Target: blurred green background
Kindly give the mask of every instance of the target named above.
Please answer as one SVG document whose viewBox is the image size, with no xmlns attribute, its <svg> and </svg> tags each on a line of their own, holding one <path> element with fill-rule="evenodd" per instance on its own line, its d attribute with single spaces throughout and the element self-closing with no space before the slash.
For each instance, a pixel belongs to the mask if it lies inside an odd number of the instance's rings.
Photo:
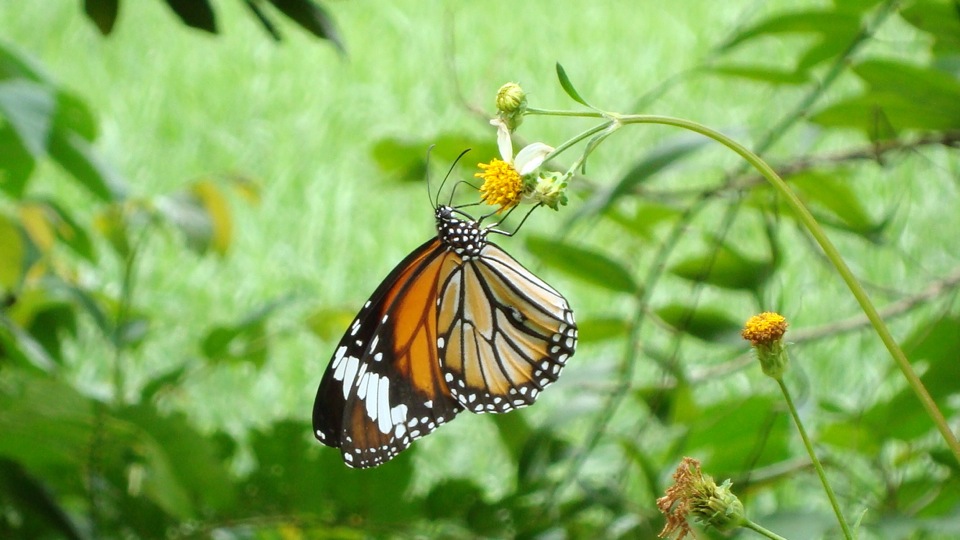
<svg viewBox="0 0 960 540">
<path fill-rule="evenodd" d="M 11 537 L 400 537 L 649 538 L 664 525 L 654 504 L 682 455 L 694 455 L 717 480 L 731 477 L 752 518 L 790 538 L 839 538 L 839 531 L 772 382 L 761 375 L 737 333 L 743 320 L 759 311 L 778 310 L 791 321 L 794 367 L 788 377 L 851 523 L 863 516 L 860 538 L 953 538 L 960 535 L 957 465 L 841 281 L 784 206 L 732 153 L 693 134 L 658 126 L 631 127 L 606 140 L 571 186 L 569 206 L 536 212 L 516 237 L 495 240 L 569 298 L 581 327 L 581 344 L 560 381 L 533 408 L 499 417 L 464 415 L 378 470 L 348 471 L 336 452 L 313 441 L 308 422 L 314 394 L 339 335 L 384 275 L 435 230 L 422 168 L 429 145 L 438 144 L 430 172 L 439 179 L 460 149 L 474 148 L 453 174 L 466 180 L 495 152 L 493 96 L 504 81 L 520 82 L 535 108 L 579 108 L 558 85 L 554 65 L 560 62 L 582 96 L 607 111 L 677 115 L 714 127 L 758 150 L 801 194 L 871 293 L 954 427 L 960 378 L 960 322 L 956 306 L 960 108 L 960 8 L 954 1 L 718 2 L 328 2 L 322 5 L 339 41 L 320 40 L 275 7 L 310 2 L 257 2 L 283 39 L 276 42 L 243 1 L 213 1 L 217 34 L 190 28 L 178 17 L 205 3 L 121 1 L 113 32 L 103 37 L 78 0 L 0 1 L 0 189 L 0 402 L 0 532 Z M 557 146 L 592 122 L 530 116 L 517 135 Z"/>
</svg>

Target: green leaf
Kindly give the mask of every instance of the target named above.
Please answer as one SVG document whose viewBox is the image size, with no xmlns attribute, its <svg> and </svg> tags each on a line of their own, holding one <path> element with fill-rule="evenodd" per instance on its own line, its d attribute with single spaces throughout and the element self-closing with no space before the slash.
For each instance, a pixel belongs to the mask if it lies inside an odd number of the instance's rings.
<svg viewBox="0 0 960 540">
<path fill-rule="evenodd" d="M 355 309 L 320 308 L 315 310 L 306 317 L 305 322 L 307 329 L 312 333 L 318 337 L 325 340 L 333 340 L 339 338 L 349 326 L 356 315 Z"/>
<path fill-rule="evenodd" d="M 556 65 L 556 70 L 559 81 L 563 89 L 571 99 L 588 107 L 594 108 L 582 98 L 569 79 L 562 65 L 558 62 Z"/>
<path fill-rule="evenodd" d="M 928 366 L 920 378 L 932 398 L 939 403 L 944 404 L 949 397 L 958 393 L 956 381 L 960 380 L 960 364 L 957 360 L 957 352 L 960 348 L 960 318 L 947 316 L 933 323 L 926 322 L 903 341 L 903 352 L 914 362 L 926 362 Z M 859 416 L 863 422 L 881 435 L 907 441 L 924 436 L 934 429 L 929 417 L 912 390 L 905 387 L 886 401 L 879 402 Z"/>
<path fill-rule="evenodd" d="M 80 135 L 71 131 L 54 130 L 50 139 L 48 149 L 52 158 L 77 180 L 80 184 L 92 194 L 104 201 L 109 202 L 120 199 L 125 198 L 125 187 L 122 181 L 115 171 L 99 159 L 87 141 Z"/>
<path fill-rule="evenodd" d="M 214 182 L 207 180 L 196 181 L 189 190 L 203 208 L 207 216 L 210 226 L 209 246 L 216 253 L 222 256 L 226 254 L 232 241 L 233 224 L 229 204 L 223 192 Z"/>
<path fill-rule="evenodd" d="M 43 372 L 49 372 L 55 370 L 56 362 L 47 352 L 41 344 L 22 328 L 7 317 L 4 313 L 0 310 L 0 354 L 0 358 L 11 358 L 16 363 L 22 366 L 28 366 Z"/>
<path fill-rule="evenodd" d="M 738 398 L 712 404 L 702 408 L 699 415 L 690 423 L 685 446 L 681 450 L 684 455 L 696 455 L 705 463 L 709 463 L 711 475 L 717 478 L 725 478 L 749 471 L 757 467 L 779 462 L 790 456 L 788 441 L 792 433 L 788 415 L 783 412 L 777 400 L 772 397 L 756 396 L 745 399 Z"/>
<path fill-rule="evenodd" d="M 899 15 L 906 21 L 918 29 L 933 36 L 935 40 L 933 50 L 940 53 L 955 53 L 960 50 L 960 11 L 955 0 L 926 0 L 911 3 L 899 11 Z"/>
<path fill-rule="evenodd" d="M 728 50 L 736 46 L 760 37 L 789 33 L 816 34 L 839 40 L 849 40 L 860 31 L 860 17 L 856 14 L 839 11 L 810 10 L 793 13 L 785 13 L 779 12 L 769 18 L 743 30 L 722 46 L 722 50 Z"/>
<path fill-rule="evenodd" d="M 519 414 L 513 415 L 502 414 L 492 415 L 493 421 L 500 439 L 512 459 L 514 466 L 521 458 L 524 447 L 533 432 L 533 428 L 523 415 Z"/>
<path fill-rule="evenodd" d="M 311 0 L 269 0 L 275 7 L 303 28 L 319 38 L 328 40 L 338 48 L 341 52 L 345 52 L 344 45 L 335 25 L 327 12 L 317 3 Z"/>
<path fill-rule="evenodd" d="M 8 515 L 13 514 L 23 521 L 15 529 L 23 538 L 60 537 L 75 540 L 83 540 L 87 538 L 72 520 L 69 514 L 59 503 L 41 479 L 29 473 L 18 463 L 10 459 L 0 458 L 0 499 L 4 500 Z M 52 531 L 55 536 L 49 536 Z"/>
<path fill-rule="evenodd" d="M 638 200 L 635 206 L 630 204 L 630 209 L 618 208 L 612 209 L 606 214 L 610 219 L 618 224 L 631 234 L 649 240 L 654 240 L 657 227 L 665 223 L 672 222 L 683 214 L 682 210 L 676 207 L 651 201 Z"/>
<path fill-rule="evenodd" d="M 11 47 L 6 46 L 0 41 L 0 80 L 15 79 L 24 79 L 49 86 L 52 84 L 48 76 L 43 73 L 38 63 Z"/>
<path fill-rule="evenodd" d="M 214 510 L 225 508 L 234 500 L 233 483 L 211 439 L 191 426 L 183 414 L 161 415 L 148 403 L 117 410 L 114 417 L 137 427 L 134 432 L 137 445 L 134 450 L 147 470 L 142 487 L 144 494 L 173 515 L 186 518 L 196 515 L 198 509 Z"/>
<path fill-rule="evenodd" d="M 185 24 L 191 27 L 206 31 L 212 33 L 217 33 L 215 15 L 208 1 L 209 0 L 165 0 L 169 6 L 181 20 Z"/>
<path fill-rule="evenodd" d="M 542 237 L 529 237 L 526 243 L 527 249 L 545 263 L 567 274 L 580 280 L 612 291 L 632 294 L 638 291 L 639 287 L 632 275 L 623 265 L 602 253 L 567 243 Z"/>
<path fill-rule="evenodd" d="M 76 220 L 68 213 L 62 205 L 52 198 L 39 198 L 27 203 L 39 205 L 47 215 L 52 229 L 58 240 L 68 247 L 75 253 L 90 262 L 97 262 L 92 241 L 86 230 L 80 226 Z"/>
<path fill-rule="evenodd" d="M 884 220 L 877 220 L 872 217 L 862 203 L 861 197 L 853 190 L 848 171 L 841 170 L 825 171 L 812 170 L 788 177 L 788 181 L 802 200 L 806 202 L 813 213 L 817 214 L 821 221 L 855 233 L 871 241 L 876 241 L 886 224 Z"/>
<path fill-rule="evenodd" d="M 90 447 L 94 418 L 92 402 L 70 386 L 56 379 L 32 375 L 20 370 L 5 370 L 3 384 L 0 388 L 0 430 L 4 435 L 0 440 L 0 455 L 20 462 L 29 471 L 82 471 L 87 465 L 88 455 L 77 450 Z"/>
<path fill-rule="evenodd" d="M 745 79 L 764 83 L 796 85 L 808 83 L 810 79 L 809 73 L 803 70 L 791 70 L 779 69 L 762 66 L 736 65 L 723 65 L 713 67 L 708 70 L 711 72 L 723 76 Z"/>
<path fill-rule="evenodd" d="M 811 120 L 822 125 L 836 127 L 853 127 L 863 131 L 874 139 L 888 138 L 903 130 L 914 129 L 941 131 L 960 128 L 960 82 L 950 75 L 931 67 L 923 67 L 892 61 L 873 60 L 863 62 L 852 69 L 866 82 L 869 88 L 865 93 L 839 102 L 812 115 Z"/>
<path fill-rule="evenodd" d="M 116 21 L 118 12 L 119 0 L 84 0 L 84 10 L 87 16 L 98 28 L 103 35 L 110 35 Z"/>
<path fill-rule="evenodd" d="M 281 41 L 282 37 L 277 27 L 259 6 L 257 2 L 253 0 L 244 0 L 246 5 L 258 20 L 263 28 L 266 30 L 275 41 Z"/>
<path fill-rule="evenodd" d="M 673 303 L 655 310 L 658 317 L 678 331 L 708 342 L 738 343 L 742 341 L 739 336 L 742 328 L 742 321 L 736 320 L 723 311 L 717 309 L 702 307 L 694 309 L 689 306 L 678 303 Z"/>
<path fill-rule="evenodd" d="M 624 339 L 629 331 L 630 325 L 629 321 L 622 318 L 612 317 L 602 317 L 600 318 L 592 318 L 578 321 L 578 338 L 580 344 L 591 343 L 597 343 L 614 339 Z"/>
<path fill-rule="evenodd" d="M 289 304 L 295 299 L 291 296 L 287 296 L 268 303 L 245 316 L 237 323 L 230 325 L 222 325 L 214 327 L 207 333 L 201 344 L 201 349 L 205 357 L 216 362 L 249 362 L 259 368 L 266 362 L 269 345 L 269 337 L 266 327 L 266 323 L 276 310 Z"/>
<path fill-rule="evenodd" d="M 99 232 L 102 237 L 106 239 L 117 254 L 124 258 L 128 257 L 131 253 L 131 246 L 129 236 L 129 221 L 125 211 L 124 205 L 118 204 L 111 204 L 95 216 L 93 222 L 95 230 Z"/>
<path fill-rule="evenodd" d="M 153 378 L 142 387 L 139 394 L 140 400 L 140 404 L 149 404 L 161 391 L 178 388 L 182 383 L 187 371 L 186 366 L 179 366 Z"/>
<path fill-rule="evenodd" d="M 756 291 L 771 277 L 774 269 L 772 261 L 759 261 L 748 258 L 732 246 L 715 238 L 714 245 L 705 253 L 692 255 L 672 265 L 668 270 L 673 274 L 693 282 L 709 284 L 719 288 L 739 290 Z"/>
<path fill-rule="evenodd" d="M 18 135 L 9 123 L 0 123 L 0 189 L 11 197 L 18 199 L 22 197 L 28 180 L 36 165 L 36 160 L 22 143 Z"/>
<path fill-rule="evenodd" d="M 96 120 L 90 109 L 81 98 L 69 92 L 58 90 L 56 94 L 56 109 L 53 121 L 54 130 L 73 132 L 89 142 L 95 141 L 98 133 L 98 128 Z"/>
<path fill-rule="evenodd" d="M 241 515 L 276 516 L 286 517 L 300 513 L 312 515 L 320 509 L 345 523 L 357 516 L 363 516 L 364 526 L 384 530 L 384 526 L 394 527 L 422 511 L 408 495 L 414 472 L 410 455 L 416 452 L 416 445 L 384 465 L 371 470 L 359 471 L 348 468 L 341 459 L 339 450 L 322 446 L 311 436 L 312 428 L 307 422 L 281 421 L 264 430 L 251 432 L 249 446 L 259 467 L 250 474 L 241 485 L 237 493 L 243 493 Z"/>
<path fill-rule="evenodd" d="M 53 91 L 47 86 L 23 80 L 0 82 L 0 116 L 8 121 L 24 146 L 35 159 L 45 156 L 47 152 L 47 141 L 50 135 L 54 115 L 55 99 Z"/>
<path fill-rule="evenodd" d="M 584 216 L 602 213 L 620 198 L 629 195 L 634 188 L 652 178 L 657 174 L 667 169 L 705 145 L 709 140 L 703 137 L 681 136 L 673 139 L 642 156 L 631 168 L 630 170 L 610 187 L 599 191 L 584 204 L 573 219 L 579 219 Z"/>
<path fill-rule="evenodd" d="M 25 250 L 23 234 L 20 228 L 16 223 L 0 213 L 0 252 L 3 256 L 0 260 L 0 293 L 16 289 L 19 285 L 24 272 L 25 256 Z"/>
<path fill-rule="evenodd" d="M 473 156 L 476 161 L 484 161 L 499 154 L 494 136 L 483 139 L 463 134 L 447 132 L 430 140 L 424 139 L 384 138 L 377 141 L 372 147 L 371 156 L 384 174 L 402 181 L 422 182 L 427 174 L 427 150 L 433 146 L 429 153 L 430 160 L 436 160 L 442 163 L 452 163 L 465 149 L 472 149 L 467 157 Z M 432 189 L 439 189 L 439 181 L 433 180 Z M 431 197 L 436 195 L 431 193 Z"/>
</svg>

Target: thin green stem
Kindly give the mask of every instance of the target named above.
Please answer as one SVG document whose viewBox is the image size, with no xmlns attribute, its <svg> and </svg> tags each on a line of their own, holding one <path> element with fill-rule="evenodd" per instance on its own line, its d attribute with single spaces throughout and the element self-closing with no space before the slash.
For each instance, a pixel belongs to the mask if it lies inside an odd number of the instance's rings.
<svg viewBox="0 0 960 540">
<path fill-rule="evenodd" d="M 782 379 L 778 378 L 776 380 L 781 389 L 790 412 L 798 429 L 800 436 L 813 464 L 831 504 L 847 540 L 853 540 L 853 534 L 843 515 L 838 502 L 821 464 L 817 457 L 811 442 L 804 427 L 788 389 Z"/>
<path fill-rule="evenodd" d="M 817 242 L 849 288 L 916 395 L 948 445 L 958 462 L 960 462 L 960 442 L 947 424 L 946 420 L 887 327 L 864 289 L 811 213 L 778 174 L 756 154 L 722 133 L 692 121 L 660 115 L 630 115 L 618 117 L 621 125 L 636 124 L 655 124 L 675 126 L 701 134 L 722 144 L 741 156 L 771 183 L 793 210 L 798 220 L 802 223 Z"/>
<path fill-rule="evenodd" d="M 773 532 L 748 519 L 745 519 L 742 525 L 744 527 L 752 530 L 773 540 L 787 540 L 784 537 L 780 536 Z"/>
<path fill-rule="evenodd" d="M 569 139 L 557 147 L 549 154 L 545 157 L 545 161 L 548 161 L 556 157 L 573 146 L 586 139 L 611 128 L 613 122 L 611 121 L 600 124 L 582 132 L 579 134 Z M 576 165 L 570 168 L 571 172 L 576 169 Z"/>
<path fill-rule="evenodd" d="M 556 110 L 533 108 L 528 108 L 524 114 L 531 115 L 551 116 L 574 117 L 603 118 L 608 118 L 609 116 L 603 113 L 595 111 L 580 111 Z"/>
</svg>

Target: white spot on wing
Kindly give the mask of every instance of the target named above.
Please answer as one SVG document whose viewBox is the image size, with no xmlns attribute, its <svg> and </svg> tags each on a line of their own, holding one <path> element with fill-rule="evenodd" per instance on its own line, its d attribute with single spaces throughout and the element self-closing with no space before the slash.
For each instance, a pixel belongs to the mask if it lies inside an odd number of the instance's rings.
<svg viewBox="0 0 960 540">
<path fill-rule="evenodd" d="M 391 432 L 393 425 L 391 419 L 391 415 L 389 399 L 389 392 L 390 388 L 389 381 L 385 376 L 380 380 L 377 399 L 378 403 L 377 415 L 378 427 L 381 432 L 386 434 Z"/>
<path fill-rule="evenodd" d="M 343 399 L 347 399 L 350 392 L 354 384 L 359 365 L 359 360 L 355 357 L 346 357 L 344 364 L 346 367 L 345 374 L 342 383 Z"/>
</svg>

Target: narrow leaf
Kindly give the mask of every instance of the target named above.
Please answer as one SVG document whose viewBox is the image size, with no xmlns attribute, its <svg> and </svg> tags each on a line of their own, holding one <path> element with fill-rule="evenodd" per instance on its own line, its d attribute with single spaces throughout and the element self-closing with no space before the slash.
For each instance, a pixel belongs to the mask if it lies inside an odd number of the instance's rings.
<svg viewBox="0 0 960 540">
<path fill-rule="evenodd" d="M 586 343 L 593 343 L 616 339 L 622 339 L 627 335 L 630 325 L 628 321 L 622 318 L 608 317 L 594 318 L 578 321 L 579 335 L 579 341 L 581 344 Z"/>
<path fill-rule="evenodd" d="M 582 281 L 616 292 L 635 293 L 639 288 L 632 275 L 622 264 L 603 254 L 589 249 L 573 245 L 565 242 L 553 240 L 542 237 L 529 237 L 526 243 L 528 249 L 541 260 L 551 266 L 565 273 Z"/>
<path fill-rule="evenodd" d="M 20 228 L 15 222 L 0 213 L 0 251 L 3 255 L 0 259 L 0 292 L 10 291 L 16 289 L 20 282 L 24 272 L 25 250 L 23 235 Z"/>
<path fill-rule="evenodd" d="M 79 135 L 73 132 L 54 130 L 49 143 L 49 150 L 51 157 L 78 181 L 81 186 L 100 199 L 108 202 L 124 198 L 126 189 L 118 174 L 107 165 L 101 161 L 87 141 Z"/>
<path fill-rule="evenodd" d="M 856 14 L 838 11 L 828 11 L 813 10 L 791 13 L 778 13 L 742 31 L 725 44 L 722 48 L 728 50 L 738 45 L 762 36 L 775 35 L 787 33 L 810 33 L 833 37 L 835 39 L 848 39 L 857 33 L 860 28 L 860 17 Z"/>
<path fill-rule="evenodd" d="M 261 25 L 270 35 L 275 41 L 281 41 L 282 37 L 278 29 L 271 19 L 267 15 L 259 6 L 257 2 L 253 0 L 244 0 L 245 4 L 259 21 Z"/>
<path fill-rule="evenodd" d="M 584 100 L 577 91 L 569 79 L 562 65 L 558 62 L 556 65 L 557 76 L 562 87 L 570 98 L 588 107 L 594 108 Z"/>
<path fill-rule="evenodd" d="M 586 216 L 602 213 L 620 198 L 629 195 L 633 189 L 706 145 L 708 139 L 697 136 L 681 136 L 673 139 L 640 157 L 630 170 L 610 187 L 600 191 L 584 204 L 573 219 L 579 219 Z"/>
<path fill-rule="evenodd" d="M 793 85 L 804 84 L 809 81 L 809 72 L 798 70 L 790 70 L 771 68 L 762 66 L 740 65 L 713 66 L 710 71 L 718 75 L 736 78 L 740 78 L 764 83 Z"/>
<path fill-rule="evenodd" d="M 218 254 L 222 256 L 226 254 L 232 241 L 233 223 L 229 205 L 223 193 L 216 184 L 208 180 L 202 180 L 195 183 L 191 188 L 191 192 L 199 201 L 206 212 L 211 226 L 210 247 Z"/>
<path fill-rule="evenodd" d="M 47 140 L 50 134 L 55 104 L 54 94 L 49 87 L 39 84 L 22 80 L 0 82 L 0 117 L 10 123 L 26 149 L 36 158 L 46 155 Z"/>
<path fill-rule="evenodd" d="M 165 0 L 169 6 L 181 20 L 185 24 L 191 27 L 206 31 L 212 33 L 217 33 L 215 15 L 208 1 L 209 0 Z"/>
<path fill-rule="evenodd" d="M 29 179 L 36 165 L 36 160 L 22 142 L 19 136 L 11 125 L 7 123 L 0 123 L 0 190 L 16 200 L 22 197 Z"/>
<path fill-rule="evenodd" d="M 725 289 L 756 291 L 771 277 L 774 268 L 772 261 L 759 261 L 751 259 L 727 243 L 713 240 L 713 244 L 706 252 L 689 256 L 671 266 L 669 270 L 672 274 L 693 282 L 708 284 Z"/>
<path fill-rule="evenodd" d="M 303 28 L 319 38 L 329 40 L 341 53 L 345 52 L 344 45 L 332 20 L 325 10 L 317 3 L 311 0 L 269 0 L 275 7 Z"/>
<path fill-rule="evenodd" d="M 119 0 L 84 0 L 84 10 L 87 16 L 98 28 L 103 35 L 109 35 L 114 27 L 118 14 Z"/>
<path fill-rule="evenodd" d="M 736 320 L 725 312 L 718 309 L 702 307 L 693 308 L 687 305 L 679 303 L 673 303 L 656 310 L 657 315 L 665 322 L 678 331 L 708 342 L 738 343 L 742 342 L 740 335 L 742 321 Z"/>
</svg>

